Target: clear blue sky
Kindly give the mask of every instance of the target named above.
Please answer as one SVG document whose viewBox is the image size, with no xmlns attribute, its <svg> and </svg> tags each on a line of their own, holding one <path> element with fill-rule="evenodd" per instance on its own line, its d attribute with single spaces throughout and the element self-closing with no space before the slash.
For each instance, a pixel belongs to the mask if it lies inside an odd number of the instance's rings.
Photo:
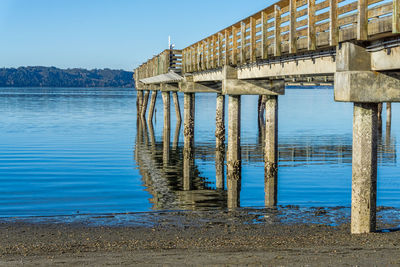
<svg viewBox="0 0 400 267">
<path fill-rule="evenodd" d="M 189 0 L 173 0 L 169 1 L 161 0 L 0 0 L 0 67 L 37 66 L 54 66 L 62 68 L 82 67 L 90 69 L 95 68 L 109 68 L 131 70 L 147 59 L 167 48 L 168 44 L 168 35 L 170 35 L 177 48 L 183 48 L 260 10 L 277 1 L 271 0 L 203 0 L 199 1 Z"/>
</svg>

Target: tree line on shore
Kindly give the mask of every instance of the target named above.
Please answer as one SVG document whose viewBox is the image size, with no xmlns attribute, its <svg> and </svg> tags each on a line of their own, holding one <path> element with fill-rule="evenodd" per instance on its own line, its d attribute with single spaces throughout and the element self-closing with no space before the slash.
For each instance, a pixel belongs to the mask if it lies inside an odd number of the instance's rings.
<svg viewBox="0 0 400 267">
<path fill-rule="evenodd" d="M 122 87 L 126 88 L 133 87 L 133 72 L 121 70 L 99 69 L 88 70 L 79 68 L 67 69 L 61 69 L 53 67 L 32 66 L 34 67 L 4 68 L 0 68 L 0 87 Z"/>
</svg>

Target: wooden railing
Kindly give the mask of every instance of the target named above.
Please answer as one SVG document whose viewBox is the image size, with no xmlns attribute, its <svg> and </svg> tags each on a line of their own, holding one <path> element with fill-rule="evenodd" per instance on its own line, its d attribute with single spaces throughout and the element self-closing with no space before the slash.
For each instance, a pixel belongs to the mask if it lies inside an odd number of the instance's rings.
<svg viewBox="0 0 400 267">
<path fill-rule="evenodd" d="M 134 77 L 136 81 L 147 78 L 156 76 L 167 73 L 173 71 L 179 73 L 181 72 L 182 64 L 182 50 L 167 49 L 158 55 L 149 60 L 134 70 Z"/>
<path fill-rule="evenodd" d="M 269 58 L 306 51 L 310 51 L 336 45 L 340 42 L 350 40 L 368 40 L 384 33 L 389 34 L 400 32 L 399 12 L 400 8 L 397 0 L 394 3 L 382 0 L 360 0 L 356 1 L 346 0 L 326 0 L 322 1 L 308 0 L 284 0 L 259 12 L 192 45 L 183 49 L 183 73 L 197 72 L 221 67 L 225 65 L 242 65 Z M 397 11 L 393 17 L 393 10 Z"/>
<path fill-rule="evenodd" d="M 140 66 L 135 71 L 135 79 L 138 80 L 163 74 L 173 70 L 182 74 L 209 70 L 222 67 L 224 65 L 238 66 L 278 57 L 328 48 L 336 46 L 340 42 L 352 40 L 366 41 L 394 35 L 400 33 L 400 0 L 316 0 L 283 0 L 269 7 L 236 23 L 181 50 L 166 50 Z"/>
</svg>

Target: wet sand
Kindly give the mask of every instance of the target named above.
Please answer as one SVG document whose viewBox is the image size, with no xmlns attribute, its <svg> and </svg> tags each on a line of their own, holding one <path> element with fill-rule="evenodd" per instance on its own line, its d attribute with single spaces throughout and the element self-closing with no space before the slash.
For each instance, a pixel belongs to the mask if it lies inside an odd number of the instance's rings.
<svg viewBox="0 0 400 267">
<path fill-rule="evenodd" d="M 333 210 L 315 209 L 307 222 L 304 218 L 301 223 L 281 223 L 292 215 L 284 216 L 280 213 L 249 210 L 233 212 L 222 211 L 206 212 L 180 212 L 147 214 L 131 217 L 131 223 L 124 222 L 101 226 L 105 220 L 109 222 L 118 219 L 116 215 L 91 217 L 90 222 L 63 222 L 44 220 L 35 223 L 18 220 L 14 221 L 4 221 L 0 223 L 0 266 L 31 265 L 52 265 L 56 264 L 75 265 L 191 265 L 252 265 L 287 266 L 336 266 L 350 265 L 369 266 L 378 265 L 391 266 L 400 265 L 400 231 L 382 232 L 365 235 L 350 235 L 348 222 L 344 222 L 339 225 L 331 226 L 313 221 L 311 217 L 333 220 L 330 216 L 338 217 L 337 213 L 333 214 Z M 388 228 L 396 226 L 380 222 L 379 228 Z"/>
</svg>

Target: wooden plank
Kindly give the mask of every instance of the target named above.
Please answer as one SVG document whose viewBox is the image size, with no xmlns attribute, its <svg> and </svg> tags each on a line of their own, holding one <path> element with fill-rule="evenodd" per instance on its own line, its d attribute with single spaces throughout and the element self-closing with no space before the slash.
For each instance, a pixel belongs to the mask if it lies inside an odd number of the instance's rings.
<svg viewBox="0 0 400 267">
<path fill-rule="evenodd" d="M 208 66 L 205 68 L 210 69 L 211 69 L 211 42 L 209 37 L 206 42 L 207 42 L 207 62 L 206 66 Z"/>
<path fill-rule="evenodd" d="M 338 44 L 339 34 L 339 29 L 337 23 L 338 16 L 337 11 L 337 0 L 329 0 L 330 5 L 330 9 L 329 13 L 330 17 L 329 31 L 330 31 L 329 39 L 329 43 L 331 46 L 335 46 Z"/>
<path fill-rule="evenodd" d="M 297 52 L 297 48 L 296 41 L 297 43 L 296 28 L 296 8 L 297 10 L 296 4 L 296 0 L 290 0 L 289 3 L 290 16 L 289 21 L 289 53 L 295 53 Z M 362 0 L 358 0 L 360 1 Z"/>
<path fill-rule="evenodd" d="M 245 41 L 246 25 L 243 21 L 241 24 L 241 40 L 240 57 L 240 63 L 243 64 L 244 64 L 246 60 Z"/>
<path fill-rule="evenodd" d="M 253 16 L 252 18 L 251 16 L 250 21 L 250 60 L 251 62 L 255 62 L 256 60 L 256 22 Z"/>
<path fill-rule="evenodd" d="M 311 50 L 315 50 L 316 48 L 316 41 L 315 22 L 315 0 L 308 0 L 308 32 L 307 30 L 308 36 L 308 49 Z"/>
<path fill-rule="evenodd" d="M 281 56 L 281 29 L 280 31 L 281 25 L 281 10 L 279 6 L 275 5 L 275 32 L 274 55 L 277 56 Z"/>
<path fill-rule="evenodd" d="M 268 21 L 266 12 L 262 12 L 261 25 L 261 58 L 263 59 L 267 59 L 268 57 L 268 48 L 267 41 L 268 25 Z"/>
<path fill-rule="evenodd" d="M 212 42 L 213 46 L 212 44 L 213 49 L 212 56 L 212 68 L 216 68 L 217 63 L 216 60 L 216 35 L 213 35 L 212 38 Z"/>
<path fill-rule="evenodd" d="M 229 34 L 228 30 L 225 30 L 225 52 L 224 65 L 229 65 L 229 52 L 228 54 L 229 48 Z"/>
<path fill-rule="evenodd" d="M 222 46 L 223 42 L 222 41 L 223 37 L 221 33 L 218 33 L 218 67 L 221 67 L 222 65 L 222 51 L 223 47 Z"/>
<path fill-rule="evenodd" d="M 238 37 L 237 35 L 238 31 L 237 27 L 233 26 L 232 27 L 232 63 L 233 65 L 237 65 L 237 53 L 238 41 Z"/>
<path fill-rule="evenodd" d="M 204 41 L 202 41 L 202 53 L 201 68 L 202 70 L 206 70 L 206 42 Z"/>
<path fill-rule="evenodd" d="M 392 24 L 392 32 L 395 33 L 400 33 L 400 0 L 393 0 L 393 7 Z"/>
<path fill-rule="evenodd" d="M 368 38 L 368 11 L 367 0 L 358 0 L 358 11 L 357 30 L 357 39 L 360 40 L 367 40 Z"/>
</svg>

